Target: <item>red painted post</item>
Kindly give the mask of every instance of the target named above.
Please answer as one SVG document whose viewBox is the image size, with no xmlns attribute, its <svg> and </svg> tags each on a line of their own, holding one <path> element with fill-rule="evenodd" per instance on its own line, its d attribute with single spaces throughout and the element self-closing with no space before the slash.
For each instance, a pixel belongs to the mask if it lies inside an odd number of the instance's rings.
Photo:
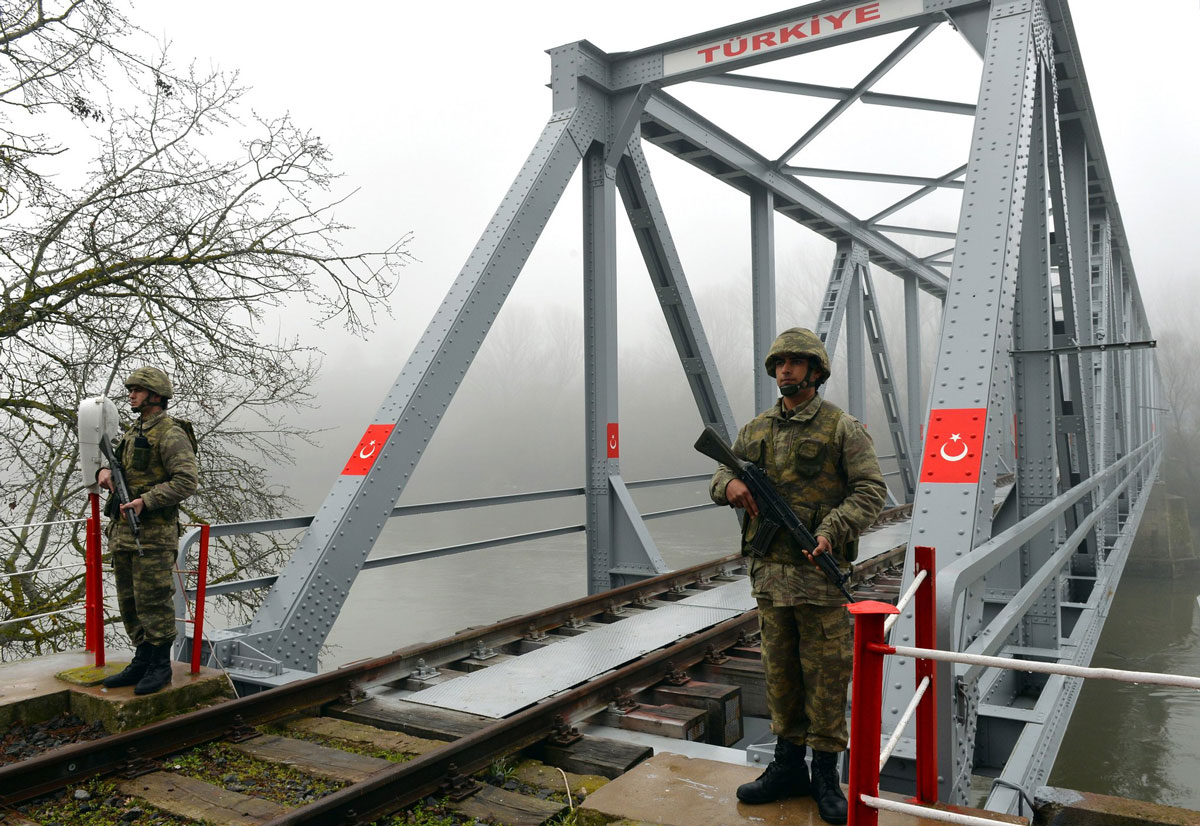
<svg viewBox="0 0 1200 826">
<path fill-rule="evenodd" d="M 94 525 L 98 517 L 98 494 L 89 493 L 90 514 L 85 525 L 85 651 L 91 652 L 95 651 L 95 610 L 96 604 L 94 582 L 96 574 L 93 564 Z"/>
<path fill-rule="evenodd" d="M 196 604 L 193 623 L 193 641 L 190 674 L 199 674 L 202 651 L 203 626 L 207 574 L 210 528 L 209 524 L 202 524 L 201 529 L 199 556 L 197 571 L 197 583 Z"/>
<path fill-rule="evenodd" d="M 916 711 L 916 797 L 921 803 L 932 804 L 938 801 L 937 707 L 936 662 L 918 658 L 915 662 L 915 684 L 920 685 L 923 678 L 928 677 L 929 685 Z M 927 575 L 914 597 L 916 648 L 937 649 L 935 580 L 936 576 L 935 549 L 927 546 L 915 546 L 915 573 L 924 570 Z"/>
<path fill-rule="evenodd" d="M 90 645 L 88 649 L 94 651 L 96 668 L 105 666 L 104 617 L 101 525 L 98 494 L 89 494 L 91 515 L 86 526 L 85 565 L 88 600 L 89 604 L 85 604 L 85 638 L 90 634 Z"/>
<path fill-rule="evenodd" d="M 881 713 L 883 678 L 883 658 L 884 622 L 887 615 L 900 613 L 894 605 L 868 600 L 846 606 L 855 619 L 849 762 L 848 826 L 878 826 L 878 811 L 862 802 L 861 795 L 877 796 L 879 788 L 879 765 L 881 742 Z"/>
</svg>

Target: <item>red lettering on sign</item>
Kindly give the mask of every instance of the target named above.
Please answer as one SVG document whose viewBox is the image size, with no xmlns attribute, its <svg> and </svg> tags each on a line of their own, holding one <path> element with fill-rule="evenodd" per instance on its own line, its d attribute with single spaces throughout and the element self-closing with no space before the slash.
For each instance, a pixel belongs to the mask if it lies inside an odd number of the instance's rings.
<svg viewBox="0 0 1200 826">
<path fill-rule="evenodd" d="M 789 40 L 806 38 L 807 34 L 803 30 L 804 22 L 802 22 L 790 27 L 781 28 L 779 31 L 780 41 L 780 45 L 787 43 Z"/>
<path fill-rule="evenodd" d="M 618 423 L 607 423 L 606 438 L 607 458 L 614 459 L 619 458 L 619 446 Z"/>
<path fill-rule="evenodd" d="M 704 56 L 705 63 L 711 63 L 714 59 L 714 53 L 720 48 L 719 44 L 714 46 L 703 47 L 698 50 L 698 53 Z"/>
<path fill-rule="evenodd" d="M 879 2 L 876 2 L 855 8 L 856 22 L 860 24 L 881 19 L 880 18 Z"/>
<path fill-rule="evenodd" d="M 987 408 L 967 409 L 935 409 L 931 411 L 920 475 L 920 482 L 939 483 L 978 483 L 981 465 L 987 414 Z"/>
<path fill-rule="evenodd" d="M 373 424 L 368 426 L 361 440 L 355 448 L 340 475 L 366 475 L 385 445 L 387 440 L 395 426 L 391 424 Z"/>
<path fill-rule="evenodd" d="M 724 43 L 722 48 L 723 54 L 727 57 L 734 57 L 742 54 L 748 49 L 748 40 L 744 37 L 740 37 L 735 40 L 731 40 Z M 731 46 L 736 42 L 738 44 L 738 48 L 735 52 Z"/>
<path fill-rule="evenodd" d="M 813 16 L 810 22 L 810 33 L 815 36 L 820 34 L 821 30 L 820 25 L 820 16 Z"/>
<path fill-rule="evenodd" d="M 756 34 L 753 36 L 752 45 L 752 50 L 757 51 L 763 48 L 775 46 L 775 31 L 769 31 Z"/>
<path fill-rule="evenodd" d="M 841 29 L 846 18 L 851 13 L 850 9 L 836 14 L 830 14 L 824 15 L 824 19 L 831 22 L 835 31 Z"/>
</svg>

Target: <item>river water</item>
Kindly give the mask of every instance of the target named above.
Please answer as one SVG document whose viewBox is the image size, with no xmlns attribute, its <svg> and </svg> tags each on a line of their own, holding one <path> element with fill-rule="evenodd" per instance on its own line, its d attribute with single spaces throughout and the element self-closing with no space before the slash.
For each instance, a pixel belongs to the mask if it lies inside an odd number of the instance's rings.
<svg viewBox="0 0 1200 826">
<path fill-rule="evenodd" d="M 1200 691 L 1162 688 L 1100 680 L 1086 680 L 1049 781 L 1053 785 L 1200 810 Z M 1194 575 L 1182 580 L 1142 578 L 1124 574 L 1093 656 L 1092 666 L 1196 676 L 1200 674 L 1200 578 Z"/>
<path fill-rule="evenodd" d="M 436 640 L 459 631 L 586 595 L 584 535 L 575 534 L 368 571 L 359 577 L 329 639 L 330 649 L 322 659 L 323 669 L 420 642 Z M 1050 785 L 1200 809 L 1200 692 L 1091 680 L 1085 683 L 1050 779 Z M 1200 676 L 1200 576 L 1187 580 L 1145 579 L 1124 575 L 1092 661 L 1095 666 Z M 417 517 L 408 519 L 403 532 L 395 524 L 380 537 L 373 557 L 582 522 L 584 516 L 578 503 L 545 503 L 469 522 Z M 735 546 L 735 524 L 727 508 L 653 520 L 648 524 L 666 564 L 677 569 L 730 553 Z M 656 502 L 639 501 L 643 512 L 675 504 L 662 497 Z M 699 501 L 703 489 L 682 492 L 685 501 Z"/>
</svg>

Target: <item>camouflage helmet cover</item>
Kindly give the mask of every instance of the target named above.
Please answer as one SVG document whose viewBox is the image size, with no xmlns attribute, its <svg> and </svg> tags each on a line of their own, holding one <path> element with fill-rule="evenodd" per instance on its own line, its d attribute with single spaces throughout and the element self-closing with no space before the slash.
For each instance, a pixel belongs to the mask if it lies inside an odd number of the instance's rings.
<svg viewBox="0 0 1200 826">
<path fill-rule="evenodd" d="M 125 383 L 126 388 L 133 386 L 140 386 L 166 399 L 170 399 L 173 395 L 173 389 L 169 378 L 165 372 L 155 367 L 143 366 L 137 368 L 130 373 Z"/>
<path fill-rule="evenodd" d="M 765 369 L 771 377 L 775 378 L 775 362 L 781 356 L 787 354 L 805 356 L 817 359 L 826 379 L 831 375 L 830 361 L 826 349 L 818 336 L 808 328 L 794 327 L 780 333 L 773 343 L 765 359 Z"/>
</svg>

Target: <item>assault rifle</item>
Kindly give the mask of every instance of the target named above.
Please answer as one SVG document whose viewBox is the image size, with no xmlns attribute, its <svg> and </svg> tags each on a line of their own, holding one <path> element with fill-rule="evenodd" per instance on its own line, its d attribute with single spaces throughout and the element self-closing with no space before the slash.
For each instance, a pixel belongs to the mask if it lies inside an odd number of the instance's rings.
<svg viewBox="0 0 1200 826">
<path fill-rule="evenodd" d="M 763 543 L 754 543 L 765 551 L 766 546 L 779 528 L 786 530 L 804 551 L 813 551 L 817 546 L 817 540 L 780 496 L 764 472 L 754 463 L 740 459 L 718 433 L 711 427 L 706 427 L 694 446 L 696 450 L 733 470 L 735 474 L 748 488 L 758 507 L 759 530 L 767 538 Z M 855 601 L 845 584 L 849 577 L 841 572 L 830 554 L 822 553 L 811 557 L 831 582 L 837 586 L 851 603 Z"/>
<path fill-rule="evenodd" d="M 128 486 L 123 467 L 114 450 L 108 438 L 102 437 L 100 441 L 100 449 L 108 460 L 113 486 L 113 492 L 117 507 L 117 513 L 111 514 L 115 519 L 120 512 L 120 506 L 128 504 L 134 499 Z M 127 509 L 123 511 L 135 541 L 139 556 L 143 555 L 139 540 L 140 534 L 140 519 L 133 509 Z"/>
</svg>

